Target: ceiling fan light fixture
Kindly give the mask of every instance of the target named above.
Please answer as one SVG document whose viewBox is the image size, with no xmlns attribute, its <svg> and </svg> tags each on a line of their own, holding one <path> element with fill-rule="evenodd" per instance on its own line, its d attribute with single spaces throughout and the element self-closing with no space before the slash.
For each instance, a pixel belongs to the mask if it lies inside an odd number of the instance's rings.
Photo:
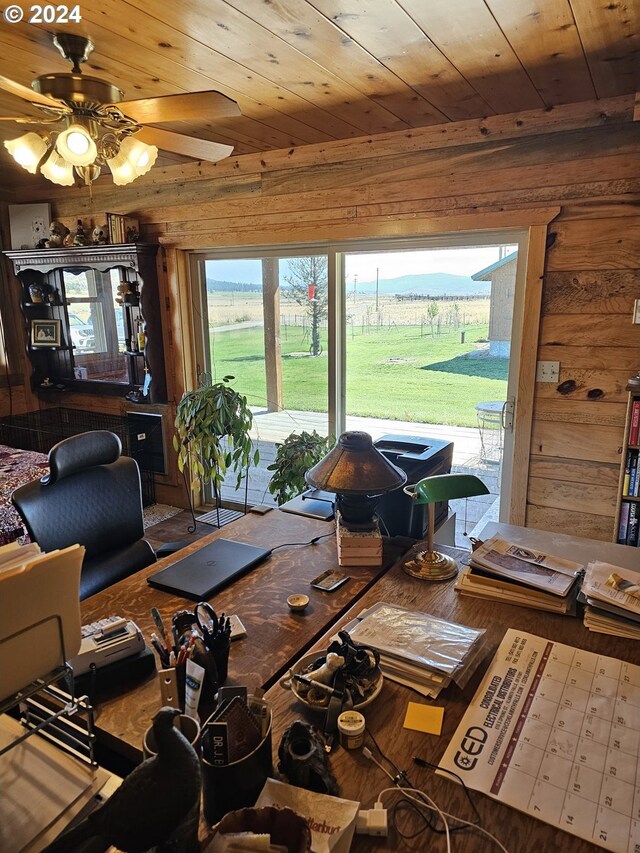
<svg viewBox="0 0 640 853">
<path fill-rule="evenodd" d="M 97 148 L 96 143 L 87 129 L 78 123 L 73 123 L 57 136 L 56 147 L 58 152 L 66 161 L 74 166 L 87 166 L 92 164 L 97 156 Z"/>
<path fill-rule="evenodd" d="M 6 140 L 4 144 L 6 148 L 17 163 L 32 174 L 36 174 L 38 165 L 48 150 L 48 146 L 45 140 L 38 134 L 34 132 L 30 132 L 12 140 Z"/>
<path fill-rule="evenodd" d="M 56 184 L 64 186 L 71 186 L 75 183 L 74 176 L 73 166 L 61 157 L 54 147 L 49 156 L 43 164 L 40 169 L 41 174 L 50 181 Z"/>
<path fill-rule="evenodd" d="M 154 145 L 150 145 L 134 137 L 128 136 L 122 142 L 120 148 L 120 153 L 124 155 L 132 166 L 137 177 L 144 175 L 153 167 L 158 155 L 158 148 Z"/>
</svg>

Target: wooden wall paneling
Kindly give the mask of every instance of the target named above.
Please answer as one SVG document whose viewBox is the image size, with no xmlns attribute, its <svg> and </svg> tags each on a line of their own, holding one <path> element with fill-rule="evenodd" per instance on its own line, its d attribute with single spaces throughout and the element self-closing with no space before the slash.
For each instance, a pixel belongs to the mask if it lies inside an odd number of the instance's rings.
<svg viewBox="0 0 640 853">
<path fill-rule="evenodd" d="M 545 256 L 546 224 L 538 224 L 529 228 L 526 257 L 525 280 L 521 325 L 519 333 L 520 350 L 517 354 L 518 366 L 518 382 L 515 401 L 513 454 L 511 462 L 511 487 L 507 523 L 522 525 L 527 524 L 527 512 L 526 495 L 533 412 L 538 331 Z"/>
<path fill-rule="evenodd" d="M 626 398 L 626 386 L 629 376 L 627 371 L 610 369 L 600 370 L 584 370 L 568 367 L 560 361 L 559 383 L 538 383 L 536 395 L 539 399 L 557 398 L 561 397 L 581 401 L 590 401 L 594 403 L 622 403 Z"/>
<path fill-rule="evenodd" d="M 573 314 L 568 315 L 552 314 L 544 316 L 540 332 L 540 345 L 589 346 L 593 347 L 614 345 L 622 347 L 640 347 L 640 327 L 631 323 L 631 313 L 627 314 L 587 314 L 583 315 Z"/>
<path fill-rule="evenodd" d="M 570 530 L 572 535 L 604 541 L 611 541 L 611 519 L 601 515 L 591 515 L 583 512 L 567 511 L 559 512 L 557 508 L 531 505 L 527 509 L 527 525 L 533 527 L 554 532 L 565 533 Z"/>
<path fill-rule="evenodd" d="M 619 270 L 586 270 L 551 272 L 546 274 L 543 295 L 543 313 L 548 314 L 625 314 L 631 318 L 634 302 L 639 294 L 640 269 L 623 269 Z"/>
<path fill-rule="evenodd" d="M 636 92 L 638 83 L 638 52 L 640 48 L 640 8 L 636 2 L 608 2 L 608 0 L 570 0 L 573 13 L 587 58 L 598 97 L 606 97 L 614 91 Z"/>
<path fill-rule="evenodd" d="M 555 508 L 563 511 L 576 512 L 583 512 L 595 515 L 601 515 L 611 519 L 615 512 L 617 493 L 617 486 L 594 485 L 587 482 L 575 483 L 560 479 L 552 480 L 538 477 L 531 475 L 529 479 L 527 497 L 528 502 L 535 505 Z"/>
<path fill-rule="evenodd" d="M 619 464 L 622 434 L 619 427 L 595 424 L 548 422 L 534 419 L 531 440 L 531 454 L 557 458 L 562 461 L 579 459 L 598 463 L 602 462 Z"/>
<path fill-rule="evenodd" d="M 614 464 L 598 463 L 582 460 L 567 460 L 563 461 L 553 458 L 532 455 L 530 463 L 530 476 L 535 478 L 577 484 L 583 484 L 587 483 L 592 486 L 601 486 L 609 489 L 613 488 L 617 489 L 619 476 L 619 466 Z"/>
<path fill-rule="evenodd" d="M 375 56 L 380 56 L 386 67 L 416 91 L 424 95 L 450 119 L 455 121 L 477 116 L 484 116 L 494 112 L 490 106 L 395 0 L 379 0 L 364 7 L 359 0 L 310 0 L 307 6 L 312 5 L 334 24 L 338 31 L 345 34 Z M 425 80 L 425 67 L 430 70 Z"/>
<path fill-rule="evenodd" d="M 552 397 L 546 397 L 536 394 L 535 413 L 536 420 L 557 422 L 562 422 L 566 424 L 578 423 L 614 426 L 623 429 L 626 406 L 623 402 L 609 402 L 605 405 L 600 405 L 600 401 L 589 400 L 582 401 L 557 394 Z M 538 353 L 539 360 L 559 360 L 550 356 L 542 349 Z M 539 383 L 537 389 L 542 387 Z"/>
<path fill-rule="evenodd" d="M 582 100 L 596 95 L 569 0 L 527 0 L 515 3 L 510 0 L 487 0 L 487 5 L 546 104 L 565 103 Z M 545 62 L 541 61 L 540 44 L 544 44 Z"/>
<path fill-rule="evenodd" d="M 547 268 L 549 271 L 582 269 L 587 270 L 636 269 L 640 267 L 640 216 L 630 216 L 623 219 L 603 219 L 560 222 L 554 225 L 555 241 L 548 254 Z"/>
</svg>

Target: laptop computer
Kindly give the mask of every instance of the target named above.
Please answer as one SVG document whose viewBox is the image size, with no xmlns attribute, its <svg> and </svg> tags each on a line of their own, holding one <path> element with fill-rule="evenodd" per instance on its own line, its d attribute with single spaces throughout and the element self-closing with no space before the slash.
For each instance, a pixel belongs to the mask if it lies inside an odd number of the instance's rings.
<svg viewBox="0 0 640 853">
<path fill-rule="evenodd" d="M 212 595 L 271 555 L 271 550 L 235 541 L 219 538 L 168 567 L 148 577 L 147 581 L 152 587 L 197 601 L 210 599 Z"/>
<path fill-rule="evenodd" d="M 302 516 L 323 520 L 331 520 L 334 516 L 334 506 L 335 494 L 317 489 L 307 489 L 306 491 L 283 504 L 279 506 L 279 510 Z"/>
</svg>

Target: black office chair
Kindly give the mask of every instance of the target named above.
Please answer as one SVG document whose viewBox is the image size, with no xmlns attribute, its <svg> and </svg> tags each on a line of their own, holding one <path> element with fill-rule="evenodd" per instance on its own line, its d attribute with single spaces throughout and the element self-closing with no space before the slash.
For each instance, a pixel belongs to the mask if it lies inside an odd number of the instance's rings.
<svg viewBox="0 0 640 853">
<path fill-rule="evenodd" d="M 44 552 L 78 543 L 86 547 L 81 577 L 80 596 L 82 600 L 155 562 L 157 553 L 145 539 L 140 474 L 136 460 L 121 456 L 122 446 L 118 436 L 109 431 L 97 430 L 69 437 L 55 445 L 48 454 L 50 473 L 15 490 L 12 495 L 12 502 L 24 520 L 30 538 L 39 544 Z"/>
</svg>

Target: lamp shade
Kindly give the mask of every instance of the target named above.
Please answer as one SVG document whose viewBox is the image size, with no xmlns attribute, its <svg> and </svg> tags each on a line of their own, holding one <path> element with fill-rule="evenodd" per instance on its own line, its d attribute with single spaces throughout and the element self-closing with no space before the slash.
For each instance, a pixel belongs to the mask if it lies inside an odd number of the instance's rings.
<svg viewBox="0 0 640 853">
<path fill-rule="evenodd" d="M 414 490 L 416 504 L 426 504 L 481 495 L 490 493 L 488 487 L 477 477 L 473 475 L 454 473 L 427 477 L 417 483 Z"/>
<path fill-rule="evenodd" d="M 47 151 L 48 146 L 44 139 L 35 132 L 30 132 L 12 140 L 7 140 L 3 143 L 16 162 L 32 174 L 36 174 L 38 164 Z"/>
<path fill-rule="evenodd" d="M 359 431 L 349 431 L 342 434 L 333 448 L 323 459 L 309 470 L 306 475 L 306 482 L 313 487 L 331 492 L 348 495 L 378 495 L 399 488 L 405 484 L 407 477 L 404 471 L 392 464 L 373 444 L 372 438 L 368 433 Z"/>
<path fill-rule="evenodd" d="M 58 185 L 69 186 L 73 185 L 75 181 L 74 177 L 73 166 L 62 158 L 54 147 L 51 151 L 48 157 L 40 169 L 41 174 L 50 181 Z"/>
</svg>

